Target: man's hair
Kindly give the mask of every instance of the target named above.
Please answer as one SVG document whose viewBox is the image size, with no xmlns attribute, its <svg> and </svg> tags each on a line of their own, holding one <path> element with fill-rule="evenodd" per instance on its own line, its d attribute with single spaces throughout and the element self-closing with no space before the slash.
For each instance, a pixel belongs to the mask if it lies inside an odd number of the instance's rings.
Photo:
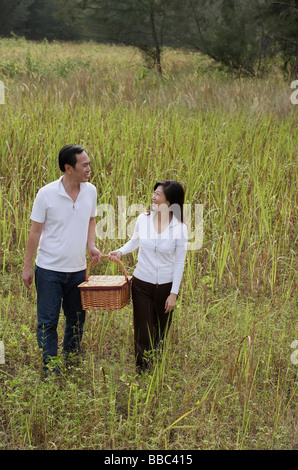
<svg viewBox="0 0 298 470">
<path fill-rule="evenodd" d="M 64 146 L 60 151 L 59 154 L 59 166 L 61 171 L 65 173 L 65 164 L 67 164 L 73 167 L 75 167 L 76 161 L 77 163 L 77 159 L 76 155 L 81 153 L 85 150 L 82 146 L 73 144 L 72 144 Z"/>
</svg>

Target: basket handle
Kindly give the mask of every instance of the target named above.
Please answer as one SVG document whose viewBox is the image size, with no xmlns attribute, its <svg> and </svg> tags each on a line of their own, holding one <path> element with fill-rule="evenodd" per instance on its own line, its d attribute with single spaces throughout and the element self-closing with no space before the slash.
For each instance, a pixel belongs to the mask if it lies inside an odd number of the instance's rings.
<svg viewBox="0 0 298 470">
<path fill-rule="evenodd" d="M 126 270 L 124 264 L 119 260 L 115 262 L 119 264 L 120 264 L 121 267 L 123 271 L 125 278 L 126 281 L 128 281 L 128 278 Z M 91 260 L 88 265 L 86 272 L 86 281 L 88 281 L 89 277 L 89 272 L 91 265 L 97 263 L 97 261 L 93 261 Z M 102 254 L 103 259 L 104 258 L 108 258 L 108 255 L 104 254 Z"/>
</svg>

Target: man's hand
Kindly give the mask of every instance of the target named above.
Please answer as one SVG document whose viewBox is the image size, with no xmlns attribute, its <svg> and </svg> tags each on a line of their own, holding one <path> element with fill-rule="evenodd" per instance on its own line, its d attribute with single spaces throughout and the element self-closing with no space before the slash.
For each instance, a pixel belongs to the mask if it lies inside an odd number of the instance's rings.
<svg viewBox="0 0 298 470">
<path fill-rule="evenodd" d="M 102 259 L 102 253 L 95 247 L 88 249 L 88 253 L 90 257 L 92 262 L 100 262 Z"/>
<path fill-rule="evenodd" d="M 96 226 L 95 219 L 94 217 L 91 217 L 89 223 L 88 234 L 87 241 L 87 245 L 88 253 L 90 257 L 92 262 L 100 262 L 102 258 L 102 253 L 96 248 L 95 243 L 95 230 Z"/>
<path fill-rule="evenodd" d="M 170 311 L 174 310 L 175 305 L 177 297 L 177 294 L 171 293 L 168 297 L 165 304 L 165 313 L 169 313 Z"/>
<path fill-rule="evenodd" d="M 31 287 L 33 280 L 33 270 L 30 266 L 30 268 L 24 267 L 22 274 L 22 278 L 26 287 L 29 289 Z"/>
</svg>

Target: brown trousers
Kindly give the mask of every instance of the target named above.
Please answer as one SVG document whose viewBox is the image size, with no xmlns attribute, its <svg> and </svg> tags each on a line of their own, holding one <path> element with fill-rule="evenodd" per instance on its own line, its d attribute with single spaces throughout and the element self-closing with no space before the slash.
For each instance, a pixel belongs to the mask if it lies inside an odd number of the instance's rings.
<svg viewBox="0 0 298 470">
<path fill-rule="evenodd" d="M 165 302 L 170 293 L 172 283 L 162 284 L 153 284 L 145 282 L 133 277 L 132 282 L 133 320 L 134 318 L 134 334 L 135 354 L 137 370 L 140 371 L 146 369 L 149 364 L 148 358 L 145 357 L 145 351 L 149 352 L 155 350 L 159 344 L 164 338 L 170 326 L 172 319 L 172 312 L 165 314 Z"/>
</svg>

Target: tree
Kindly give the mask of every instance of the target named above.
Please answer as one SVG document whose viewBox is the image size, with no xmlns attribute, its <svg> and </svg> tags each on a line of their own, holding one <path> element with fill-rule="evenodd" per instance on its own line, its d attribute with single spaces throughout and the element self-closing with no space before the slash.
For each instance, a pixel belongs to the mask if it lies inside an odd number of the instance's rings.
<svg viewBox="0 0 298 470">
<path fill-rule="evenodd" d="M 188 0 L 182 5 L 179 0 L 174 0 L 176 7 L 176 15 L 180 7 L 179 16 L 180 20 L 172 32 L 173 36 L 180 42 L 181 46 L 200 51 L 232 69 L 254 75 L 264 70 L 267 58 L 280 55 L 284 61 L 285 65 L 289 62 L 293 63 L 294 57 L 296 62 L 296 75 L 298 70 L 298 44 L 297 40 L 298 10 L 298 0 Z"/>
<path fill-rule="evenodd" d="M 270 1 L 267 10 L 267 21 L 268 35 L 278 43 L 284 62 L 284 69 L 290 62 L 290 64 L 294 70 L 296 77 L 298 77 L 298 0 L 287 0 L 283 1 Z"/>
<path fill-rule="evenodd" d="M 268 46 L 264 32 L 264 22 L 262 4 L 262 0 L 187 0 L 183 6 L 176 0 L 176 15 L 180 4 L 179 19 L 176 28 L 172 33 L 182 46 L 202 52 L 231 69 L 253 75 L 262 68 L 262 58 L 269 53 Z"/>
<path fill-rule="evenodd" d="M 78 40 L 83 38 L 80 28 L 76 27 L 76 24 L 70 22 L 67 15 L 61 15 L 61 2 L 58 0 L 33 0 L 29 9 L 30 16 L 28 17 L 27 24 L 27 38 L 36 40 L 46 38 L 49 40 Z"/>
<path fill-rule="evenodd" d="M 109 41 L 137 47 L 143 52 L 147 60 L 151 61 L 152 65 L 155 66 L 158 72 L 162 73 L 161 57 L 164 44 L 164 36 L 166 24 L 169 14 L 169 6 L 171 2 L 167 0 L 79 0 L 74 4 L 72 0 L 67 0 L 65 5 L 69 7 L 74 17 L 78 17 L 78 15 L 84 15 L 86 23 L 90 27 L 92 36 L 101 41 Z"/>
<path fill-rule="evenodd" d="M 4 37 L 9 36 L 12 32 L 18 35 L 25 35 L 27 31 L 26 27 L 26 23 L 28 18 L 30 14 L 29 8 L 34 0 L 0 0 L 0 9 L 1 13 L 0 20 L 0 35 Z"/>
</svg>

